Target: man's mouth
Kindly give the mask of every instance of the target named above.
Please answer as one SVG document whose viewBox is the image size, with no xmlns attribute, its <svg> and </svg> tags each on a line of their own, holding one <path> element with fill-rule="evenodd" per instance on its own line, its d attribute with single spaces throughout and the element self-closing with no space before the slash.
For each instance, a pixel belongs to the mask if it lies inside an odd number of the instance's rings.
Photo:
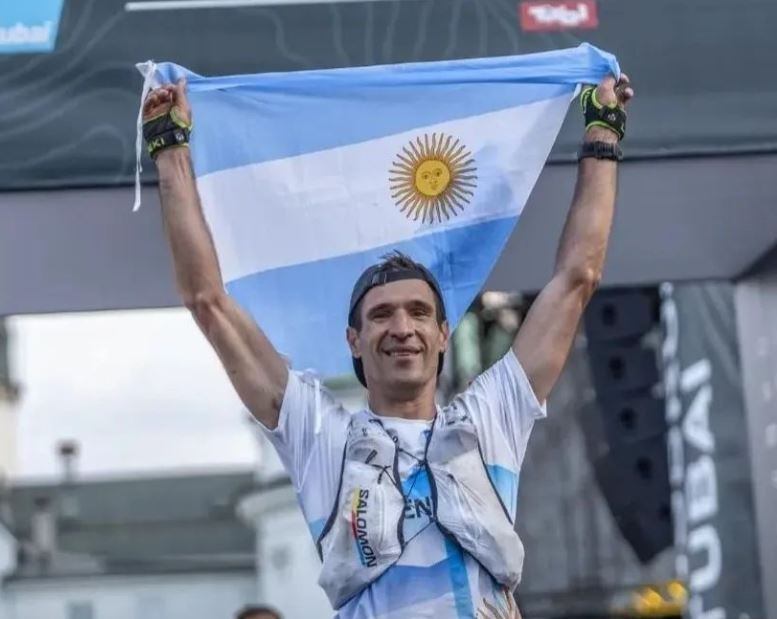
<svg viewBox="0 0 777 619">
<path fill-rule="evenodd" d="M 393 348 L 388 350 L 384 350 L 384 353 L 393 358 L 409 358 L 417 355 L 422 352 L 420 348 L 408 347 L 399 347 L 397 348 Z"/>
</svg>

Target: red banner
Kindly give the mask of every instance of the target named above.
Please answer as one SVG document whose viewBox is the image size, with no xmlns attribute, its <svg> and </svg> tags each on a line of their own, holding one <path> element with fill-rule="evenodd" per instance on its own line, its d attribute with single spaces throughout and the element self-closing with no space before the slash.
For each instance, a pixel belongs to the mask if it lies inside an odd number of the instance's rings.
<svg viewBox="0 0 777 619">
<path fill-rule="evenodd" d="M 527 31 L 541 32 L 580 29 L 592 29 L 598 26 L 597 4 L 595 0 L 533 0 L 520 3 L 520 19 L 522 30 Z"/>
</svg>

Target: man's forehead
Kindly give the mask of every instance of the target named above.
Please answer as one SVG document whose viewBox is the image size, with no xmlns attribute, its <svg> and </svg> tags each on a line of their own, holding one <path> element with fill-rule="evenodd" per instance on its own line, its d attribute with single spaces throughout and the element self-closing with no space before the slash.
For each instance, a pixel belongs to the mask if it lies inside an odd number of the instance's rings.
<svg viewBox="0 0 777 619">
<path fill-rule="evenodd" d="M 363 306 L 365 309 L 378 304 L 389 303 L 400 303 L 418 300 L 426 302 L 430 304 L 435 304 L 436 300 L 434 292 L 428 283 L 420 279 L 408 279 L 391 282 L 371 288 L 364 297 Z"/>
</svg>

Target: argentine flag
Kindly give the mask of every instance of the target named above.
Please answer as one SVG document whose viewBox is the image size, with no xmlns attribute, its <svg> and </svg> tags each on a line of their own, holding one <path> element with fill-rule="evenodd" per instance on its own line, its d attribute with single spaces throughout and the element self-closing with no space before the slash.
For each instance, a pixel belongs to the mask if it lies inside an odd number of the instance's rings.
<svg viewBox="0 0 777 619">
<path fill-rule="evenodd" d="M 163 83 L 186 77 L 195 122 L 191 145 L 198 188 L 228 291 L 254 318 L 296 369 L 312 368 L 326 376 L 345 374 L 351 367 L 345 336 L 350 291 L 361 271 L 395 249 L 404 252 L 433 270 L 441 285 L 452 329 L 480 290 L 514 228 L 549 153 L 579 83 L 598 83 L 607 73 L 620 74 L 615 57 L 585 43 L 577 48 L 529 55 L 367 67 L 205 78 L 170 62 L 156 65 L 156 78 Z"/>
</svg>

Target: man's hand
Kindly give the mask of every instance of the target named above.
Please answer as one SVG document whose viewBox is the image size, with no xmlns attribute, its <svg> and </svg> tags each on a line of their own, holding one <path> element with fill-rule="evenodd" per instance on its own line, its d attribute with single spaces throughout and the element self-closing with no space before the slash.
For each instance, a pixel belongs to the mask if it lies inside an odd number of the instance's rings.
<svg viewBox="0 0 777 619">
<path fill-rule="evenodd" d="M 186 94 L 186 84 L 182 78 L 176 85 L 171 84 L 155 89 L 149 93 L 143 107 L 143 133 L 150 156 L 155 159 L 163 152 L 173 150 L 177 147 L 188 145 L 191 128 L 192 113 Z"/>
<path fill-rule="evenodd" d="M 186 83 L 184 79 L 180 79 L 176 84 L 168 84 L 153 90 L 149 93 L 144 103 L 143 110 L 143 121 L 144 123 L 151 119 L 169 113 L 174 106 L 176 108 L 175 113 L 186 125 L 192 125 L 192 111 L 186 93 Z"/>
<path fill-rule="evenodd" d="M 629 101 L 634 97 L 634 92 L 627 75 L 622 73 L 620 79 L 616 81 L 615 76 L 609 76 L 603 79 L 595 89 L 594 94 L 596 101 L 606 108 L 615 105 L 624 111 Z M 619 142 L 619 137 L 613 130 L 600 126 L 594 126 L 589 128 L 585 131 L 584 142 L 600 141 L 614 143 Z"/>
</svg>

